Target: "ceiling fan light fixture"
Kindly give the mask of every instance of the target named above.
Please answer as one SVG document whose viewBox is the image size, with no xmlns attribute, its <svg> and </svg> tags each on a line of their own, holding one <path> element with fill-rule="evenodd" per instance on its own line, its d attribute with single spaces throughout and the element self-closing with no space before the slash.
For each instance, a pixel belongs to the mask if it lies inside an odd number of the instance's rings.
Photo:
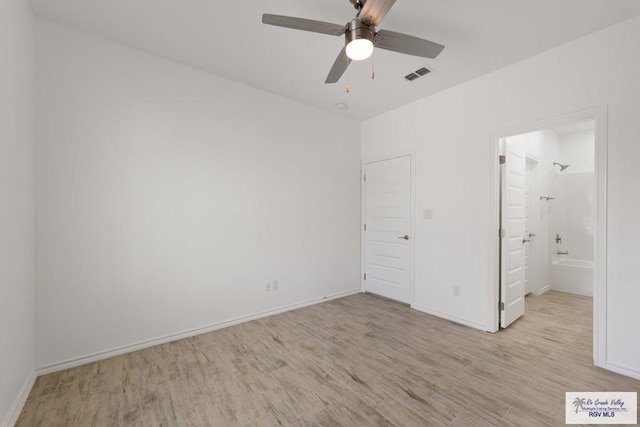
<svg viewBox="0 0 640 427">
<path fill-rule="evenodd" d="M 355 19 L 348 24 L 347 31 L 345 35 L 346 51 L 346 55 L 352 60 L 364 60 L 372 55 L 374 48 L 374 31 L 372 27 L 356 19 Z"/>
<path fill-rule="evenodd" d="M 353 60 L 362 60 L 366 59 L 371 56 L 373 52 L 374 46 L 372 41 L 365 38 L 361 38 L 353 40 L 347 44 L 346 49 L 346 53 L 349 58 Z"/>
</svg>

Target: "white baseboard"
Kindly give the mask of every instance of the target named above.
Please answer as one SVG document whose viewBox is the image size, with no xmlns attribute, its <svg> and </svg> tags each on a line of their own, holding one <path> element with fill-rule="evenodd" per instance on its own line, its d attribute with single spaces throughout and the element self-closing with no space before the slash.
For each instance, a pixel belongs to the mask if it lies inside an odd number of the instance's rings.
<svg viewBox="0 0 640 427">
<path fill-rule="evenodd" d="M 539 296 L 545 293 L 551 289 L 549 285 L 548 285 L 539 289 L 538 291 L 534 292 L 534 295 Z"/>
<path fill-rule="evenodd" d="M 327 296 L 285 306 L 274 309 L 239 317 L 214 324 L 172 334 L 99 352 L 47 365 L 37 368 L 35 372 L 38 376 L 53 373 L 121 355 L 166 343 L 210 332 L 246 322 L 278 314 L 335 299 L 361 293 L 361 288 L 351 290 Z"/>
<path fill-rule="evenodd" d="M 32 389 L 34 384 L 37 377 L 35 371 L 32 371 L 29 376 L 26 380 L 22 387 L 11 408 L 5 420 L 1 426 L 4 427 L 13 427 L 17 422 L 28 397 Z"/>
<path fill-rule="evenodd" d="M 486 325 L 455 316 L 429 308 L 420 305 L 412 304 L 411 307 L 412 308 L 425 313 L 429 314 L 457 323 L 477 329 L 484 331 L 491 331 Z"/>
<path fill-rule="evenodd" d="M 640 380 L 640 371 L 624 366 L 609 362 L 605 364 L 604 368 L 613 372 L 626 376 L 636 379 Z M 622 391 L 627 391 L 625 390 L 619 390 Z"/>
</svg>

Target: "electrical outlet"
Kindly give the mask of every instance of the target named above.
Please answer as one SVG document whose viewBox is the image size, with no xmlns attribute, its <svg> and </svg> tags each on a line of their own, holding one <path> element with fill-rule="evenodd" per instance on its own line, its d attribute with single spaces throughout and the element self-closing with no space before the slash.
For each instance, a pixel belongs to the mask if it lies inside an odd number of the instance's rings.
<svg viewBox="0 0 640 427">
<path fill-rule="evenodd" d="M 279 290 L 279 284 L 278 280 L 274 280 L 272 283 L 272 289 L 275 291 Z"/>
<path fill-rule="evenodd" d="M 270 282 L 266 282 L 265 289 L 268 292 L 272 290 L 272 282 L 268 281 Z"/>
<path fill-rule="evenodd" d="M 457 297 L 460 297 L 460 286 L 455 285 L 457 286 L 453 286 L 453 295 Z"/>
</svg>

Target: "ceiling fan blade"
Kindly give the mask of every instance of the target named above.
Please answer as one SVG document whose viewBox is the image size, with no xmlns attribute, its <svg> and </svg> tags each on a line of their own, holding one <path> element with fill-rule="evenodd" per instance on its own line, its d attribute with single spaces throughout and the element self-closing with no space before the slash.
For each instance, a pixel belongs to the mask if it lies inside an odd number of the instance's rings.
<svg viewBox="0 0 640 427">
<path fill-rule="evenodd" d="M 346 56 L 346 47 L 343 47 L 335 61 L 324 83 L 336 83 L 344 73 L 348 67 L 352 60 Z"/>
<path fill-rule="evenodd" d="M 436 58 L 444 48 L 444 46 L 437 43 L 412 36 L 387 30 L 380 30 L 375 37 L 375 47 L 383 49 L 426 58 Z"/>
<path fill-rule="evenodd" d="M 396 0 L 366 0 L 358 16 L 361 21 L 369 25 L 375 26 L 379 26 L 382 21 L 390 9 L 394 4 Z"/>
<path fill-rule="evenodd" d="M 346 31 L 346 26 L 319 21 L 293 17 L 268 14 L 262 14 L 262 23 L 264 24 L 301 30 L 338 36 L 343 35 Z"/>
</svg>

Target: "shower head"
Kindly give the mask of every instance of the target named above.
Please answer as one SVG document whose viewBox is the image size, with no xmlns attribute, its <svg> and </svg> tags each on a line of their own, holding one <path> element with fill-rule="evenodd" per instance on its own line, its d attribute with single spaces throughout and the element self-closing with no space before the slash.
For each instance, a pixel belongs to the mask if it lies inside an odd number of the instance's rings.
<svg viewBox="0 0 640 427">
<path fill-rule="evenodd" d="M 570 165 L 566 164 L 568 165 L 559 164 L 561 163 L 554 162 L 553 164 L 554 166 L 556 165 L 560 166 L 560 170 L 561 172 L 568 168 Z"/>
</svg>

